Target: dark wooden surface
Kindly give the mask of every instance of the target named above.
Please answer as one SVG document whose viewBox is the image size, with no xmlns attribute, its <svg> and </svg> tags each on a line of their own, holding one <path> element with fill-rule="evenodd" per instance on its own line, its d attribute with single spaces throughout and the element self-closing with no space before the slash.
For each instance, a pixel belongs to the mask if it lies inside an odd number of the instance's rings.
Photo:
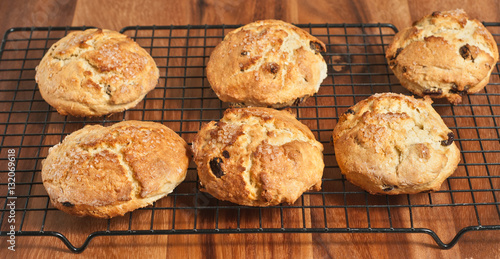
<svg viewBox="0 0 500 259">
<path fill-rule="evenodd" d="M 33 0 L 29 1 L 0 1 L 0 32 L 12 27 L 39 26 L 94 26 L 117 30 L 131 25 L 244 24 L 259 19 L 274 18 L 296 23 L 392 23 L 398 28 L 409 26 L 414 20 L 433 11 L 463 8 L 469 15 L 482 21 L 500 22 L 500 6 L 498 1 L 385 1 L 376 0 L 356 1 L 255 1 L 251 0 L 201 1 L 151 1 L 115 0 L 111 1 L 97 0 Z M 414 258 L 500 258 L 500 233 L 496 231 L 467 232 L 455 247 L 449 250 L 439 250 L 430 236 L 422 234 L 237 234 L 193 235 L 96 237 L 82 254 L 72 255 L 57 238 L 37 237 L 17 237 L 17 252 L 11 252 L 6 249 L 6 238 L 0 238 L 0 256 L 24 258 L 84 257 L 101 258 L 115 257 L 172 258 L 288 258 L 387 258 L 392 256 Z M 439 213 L 431 212 L 422 220 L 442 235 L 447 243 L 457 229 L 449 229 L 445 223 L 456 219 L 459 215 L 449 215 L 450 211 L 440 209 Z M 77 224 L 87 231 L 100 226 L 90 225 L 86 219 L 74 219 L 70 217 L 61 217 L 60 226 Z M 71 232 L 68 237 L 82 242 L 86 236 Z M 385 217 L 374 212 L 370 215 L 375 219 Z"/>
</svg>

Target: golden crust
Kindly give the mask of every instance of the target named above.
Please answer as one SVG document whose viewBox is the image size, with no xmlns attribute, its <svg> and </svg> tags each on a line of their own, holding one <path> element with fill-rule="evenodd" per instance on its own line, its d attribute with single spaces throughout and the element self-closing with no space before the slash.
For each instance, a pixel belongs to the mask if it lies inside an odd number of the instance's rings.
<svg viewBox="0 0 500 259">
<path fill-rule="evenodd" d="M 310 189 L 320 190 L 324 166 L 323 157 L 323 145 L 316 140 L 309 128 L 297 120 L 291 113 L 267 108 L 234 108 L 226 110 L 222 119 L 218 122 L 213 121 L 203 126 L 196 136 L 192 147 L 202 190 L 209 193 L 218 199 L 230 201 L 241 205 L 254 206 L 268 206 L 275 205 L 285 202 L 290 204 L 295 202 L 304 192 Z"/>
<path fill-rule="evenodd" d="M 280 107 L 289 106 L 315 94 L 319 89 L 321 83 L 327 75 L 327 68 L 326 63 L 320 53 L 326 50 L 324 43 L 303 30 L 283 21 L 273 20 L 264 20 L 251 23 L 230 32 L 214 50 L 207 65 L 207 77 L 213 89 L 220 99 L 225 102 L 240 103 L 251 106 Z"/>
<path fill-rule="evenodd" d="M 54 44 L 45 55 L 36 69 L 36 81 L 39 87 L 42 97 L 62 115 L 85 116 L 99 116 L 123 111 L 134 106 L 141 101 L 148 92 L 155 88 L 159 77 L 159 71 L 152 57 L 135 42 L 126 36 L 114 31 L 98 29 L 87 29 L 89 30 L 72 32 Z"/>
<path fill-rule="evenodd" d="M 460 160 L 460 152 L 453 140 L 453 134 L 444 123 L 438 113 L 433 109 L 430 98 L 423 100 L 418 100 L 412 97 L 391 93 L 374 95 L 356 104 L 341 116 L 333 132 L 333 139 L 336 158 L 341 171 L 349 181 L 373 194 L 409 194 L 427 191 L 435 191 L 439 189 L 443 181 L 455 171 Z"/>
<path fill-rule="evenodd" d="M 148 205 L 172 192 L 175 187 L 183 181 L 186 175 L 189 161 L 188 154 L 188 147 L 185 141 L 169 128 L 159 123 L 135 121 L 124 121 L 108 127 L 97 125 L 87 126 L 67 136 L 63 142 L 51 148 L 47 157 L 42 164 L 42 176 L 43 184 L 49 195 L 52 203 L 55 207 L 67 213 L 79 216 L 92 216 L 102 218 L 111 218 Z"/>
<path fill-rule="evenodd" d="M 469 19 L 463 9 L 444 12 L 435 12 L 422 18 L 411 27 L 405 29 L 396 34 L 386 53 L 386 57 L 391 68 L 403 86 L 415 94 L 422 96 L 428 95 L 433 98 L 447 98 L 449 102 L 456 104 L 461 103 L 463 95 L 475 93 L 481 90 L 488 84 L 491 73 L 498 59 L 498 50 L 496 42 L 490 32 L 478 21 L 474 19 Z"/>
</svg>

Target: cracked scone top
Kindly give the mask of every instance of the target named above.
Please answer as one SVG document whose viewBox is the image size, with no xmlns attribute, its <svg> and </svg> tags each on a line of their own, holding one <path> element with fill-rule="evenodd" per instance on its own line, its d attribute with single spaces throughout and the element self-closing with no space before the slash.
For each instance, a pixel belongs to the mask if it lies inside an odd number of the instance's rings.
<svg viewBox="0 0 500 259">
<path fill-rule="evenodd" d="M 386 53 L 386 57 L 390 66 L 402 85 L 415 94 L 422 96 L 429 96 L 433 98 L 446 98 L 452 103 L 456 104 L 461 102 L 464 95 L 478 92 L 488 84 L 491 73 L 498 59 L 498 51 L 496 43 L 490 32 L 478 21 L 474 19 L 469 19 L 463 9 L 443 12 L 435 12 L 422 18 L 411 27 L 405 29 L 396 34 Z"/>
<path fill-rule="evenodd" d="M 185 179 L 189 161 L 188 156 L 188 147 L 185 141 L 169 128 L 159 123 L 136 121 L 124 121 L 108 127 L 97 125 L 87 126 L 67 136 L 63 142 L 51 148 L 47 157 L 43 162 L 41 172 L 43 183 L 53 205 L 57 208 L 67 213 L 79 216 L 92 216 L 102 218 L 110 218 L 149 205 L 168 194 Z"/>
<path fill-rule="evenodd" d="M 201 189 L 219 199 L 247 206 L 268 206 L 275 205 L 285 202 L 290 204 L 295 202 L 304 192 L 310 189 L 320 190 L 324 166 L 323 157 L 323 146 L 315 138 L 309 128 L 297 120 L 291 113 L 267 108 L 235 108 L 226 110 L 222 119 L 218 122 L 213 121 L 203 126 L 196 136 L 192 146 L 195 162 L 197 166 Z"/>
<path fill-rule="evenodd" d="M 304 99 L 317 93 L 321 83 L 327 75 L 327 65 L 320 52 L 326 51 L 324 43 L 303 30 L 283 21 L 275 20 L 264 20 L 251 23 L 232 31 L 226 35 L 224 39 L 214 50 L 207 65 L 207 77 L 214 91 L 222 101 L 252 106 L 271 107 L 282 107 L 300 103 Z"/>
<path fill-rule="evenodd" d="M 341 116 L 333 132 L 333 139 L 336 158 L 341 171 L 349 181 L 373 194 L 409 194 L 427 191 L 435 191 L 439 189 L 443 181 L 454 172 L 460 159 L 460 152 L 454 142 L 454 136 L 438 114 L 431 105 L 432 101 L 428 98 L 421 100 L 408 96 L 391 93 L 374 95 L 358 103 L 349 109 Z"/>
<path fill-rule="evenodd" d="M 114 31 L 99 29 L 90 29 L 83 31 L 74 31 L 54 44 L 45 55 L 36 69 L 36 79 L 41 94 L 45 101 L 55 108 L 61 115 L 86 116 L 99 116 L 119 112 L 135 106 L 141 101 L 148 92 L 155 88 L 159 77 L 159 71 L 152 57 L 135 42 L 126 36 Z"/>
</svg>

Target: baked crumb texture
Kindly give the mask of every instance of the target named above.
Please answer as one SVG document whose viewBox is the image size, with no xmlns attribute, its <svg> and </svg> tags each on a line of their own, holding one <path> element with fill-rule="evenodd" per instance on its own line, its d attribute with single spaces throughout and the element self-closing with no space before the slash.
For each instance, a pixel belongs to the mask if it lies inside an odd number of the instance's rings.
<svg viewBox="0 0 500 259">
<path fill-rule="evenodd" d="M 84 31 L 74 31 L 51 46 L 37 67 L 35 79 L 38 84 L 42 97 L 62 115 L 85 116 L 99 116 L 119 112 L 135 106 L 141 101 L 148 92 L 155 88 L 159 77 L 159 71 L 152 57 L 141 47 L 135 42 L 126 36 L 114 31 L 98 29 L 91 29 Z"/>
<path fill-rule="evenodd" d="M 373 194 L 410 194 L 422 192 L 439 190 L 442 182 L 454 172 L 460 160 L 460 152 L 453 140 L 454 135 L 431 105 L 432 101 L 428 98 L 423 100 L 399 94 L 388 93 L 374 95 L 358 103 L 342 114 L 333 132 L 333 141 L 337 161 L 341 171 L 349 181 Z"/>
<path fill-rule="evenodd" d="M 47 157 L 43 162 L 42 171 L 43 184 L 49 195 L 52 203 L 55 207 L 65 212 L 79 216 L 92 216 L 102 218 L 110 218 L 149 205 L 168 194 L 185 179 L 188 166 L 188 147 L 185 141 L 169 128 L 159 123 L 134 121 L 124 121 L 108 127 L 97 125 L 87 126 L 67 136 L 63 142 L 51 148 Z"/>
<path fill-rule="evenodd" d="M 213 121 L 203 126 L 197 135 L 192 146 L 195 162 L 198 168 L 201 190 L 209 193 L 219 199 L 247 206 L 268 206 L 275 205 L 285 202 L 290 204 L 295 202 L 308 189 L 320 190 L 324 166 L 323 157 L 323 146 L 315 138 L 309 128 L 300 122 L 288 111 L 279 111 L 268 108 L 253 108 L 235 108 L 226 110 L 223 118 L 218 122 Z"/>
<path fill-rule="evenodd" d="M 326 51 L 324 43 L 303 30 L 283 21 L 273 20 L 264 20 L 248 24 L 228 33 L 222 42 L 216 46 L 207 65 L 207 77 L 213 90 L 223 102 L 240 103 L 246 106 L 277 107 L 296 105 L 318 92 L 320 85 L 327 74 L 327 65 L 320 52 Z"/>
<path fill-rule="evenodd" d="M 403 86 L 415 94 L 422 96 L 429 96 L 433 98 L 447 98 L 449 102 L 456 104 L 461 103 L 463 95 L 477 93 L 488 84 L 491 73 L 498 59 L 498 51 L 496 42 L 490 32 L 484 27 L 482 23 L 474 19 L 468 19 L 467 14 L 462 10 L 435 12 L 422 18 L 411 26 L 397 33 L 386 53 L 386 57 L 391 68 Z"/>
</svg>

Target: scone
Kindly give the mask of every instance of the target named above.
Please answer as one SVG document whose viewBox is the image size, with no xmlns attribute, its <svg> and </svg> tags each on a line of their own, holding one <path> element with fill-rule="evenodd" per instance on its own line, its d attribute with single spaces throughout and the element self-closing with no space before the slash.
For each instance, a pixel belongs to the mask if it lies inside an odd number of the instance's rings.
<svg viewBox="0 0 500 259">
<path fill-rule="evenodd" d="M 324 166 L 322 150 L 323 146 L 317 141 L 308 127 L 301 123 L 288 111 L 280 111 L 269 108 L 254 108 L 234 108 L 226 110 L 222 119 L 218 122 L 213 121 L 203 126 L 196 136 L 192 146 L 195 162 L 197 166 L 201 190 L 209 193 L 218 199 L 249 206 L 268 206 L 275 205 L 285 202 L 290 204 L 295 202 L 304 192 L 310 189 L 320 190 Z"/>
<path fill-rule="evenodd" d="M 400 81 L 402 86 L 420 96 L 429 96 L 433 98 L 447 98 L 449 102 L 456 104 L 460 103 L 464 95 L 478 92 L 488 84 L 491 73 L 498 59 L 498 50 L 496 42 L 490 32 L 477 19 L 470 20 L 462 9 L 444 12 L 435 12 L 415 22 L 413 26 L 405 29 L 396 34 L 394 40 L 387 49 L 386 58 L 395 75 Z"/>
<path fill-rule="evenodd" d="M 237 29 L 227 34 L 222 42 L 216 46 L 210 57 L 207 67 L 207 78 L 213 90 L 222 101 L 240 105 L 278 108 L 300 103 L 306 98 L 318 92 L 321 83 L 327 75 L 327 64 L 320 53 L 326 50 L 324 43 L 303 30 L 283 21 L 275 20 L 264 20 L 251 23 Z"/>
<path fill-rule="evenodd" d="M 57 208 L 67 213 L 79 216 L 92 216 L 102 218 L 111 218 L 148 205 L 172 192 L 174 188 L 184 180 L 186 175 L 189 161 L 188 154 L 188 147 L 185 141 L 169 128 L 159 123 L 135 121 L 124 121 L 108 127 L 97 125 L 87 126 L 67 136 L 63 142 L 51 148 L 47 157 L 43 162 L 41 172 L 43 183 L 53 205 Z"/>
<path fill-rule="evenodd" d="M 340 118 L 333 132 L 333 139 L 335 154 L 340 170 L 350 182 L 373 194 L 410 194 L 422 192 L 439 190 L 442 182 L 454 172 L 460 160 L 460 152 L 454 142 L 454 135 L 431 105 L 432 101 L 429 97 L 423 100 L 403 95 L 391 93 L 374 95 L 358 103 L 347 110 Z"/>
<path fill-rule="evenodd" d="M 155 88 L 159 77 L 159 71 L 152 57 L 135 42 L 126 36 L 114 31 L 99 29 L 87 29 L 89 30 L 72 32 L 51 46 L 36 69 L 36 80 L 42 97 L 62 115 L 85 116 L 99 116 L 123 111 L 138 104 L 148 92 Z"/>
</svg>

